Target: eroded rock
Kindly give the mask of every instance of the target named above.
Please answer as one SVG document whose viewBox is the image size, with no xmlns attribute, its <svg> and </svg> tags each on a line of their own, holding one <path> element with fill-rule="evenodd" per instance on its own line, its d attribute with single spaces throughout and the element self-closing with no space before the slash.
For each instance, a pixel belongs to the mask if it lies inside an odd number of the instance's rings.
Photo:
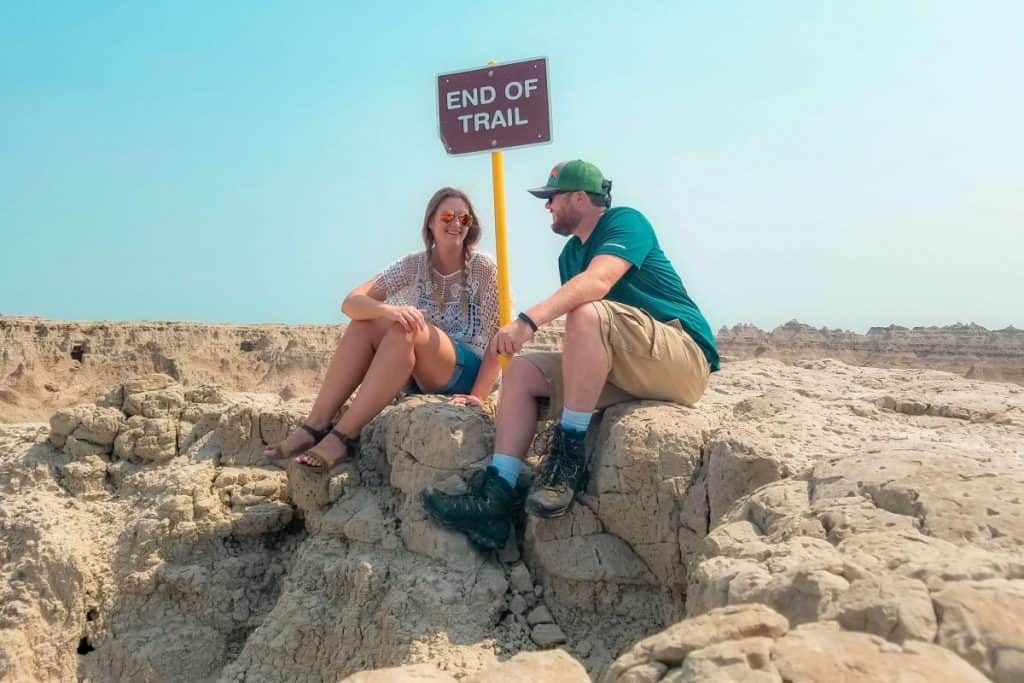
<svg viewBox="0 0 1024 683">
<path fill-rule="evenodd" d="M 463 680 L 520 651 L 562 642 L 595 677 L 613 671 L 624 680 L 785 679 L 833 680 L 869 659 L 871 675 L 979 676 L 1016 681 L 1022 668 L 1017 598 L 1024 575 L 1020 528 L 1022 428 L 1015 422 L 1024 394 L 936 374 L 872 370 L 821 361 L 795 368 L 771 362 L 727 363 L 696 410 L 654 403 L 627 404 L 608 410 L 591 436 L 593 467 L 590 485 L 563 518 L 527 521 L 521 563 L 506 566 L 426 519 L 415 497 L 425 485 L 464 489 L 491 452 L 492 427 L 485 414 L 424 396 L 399 401 L 363 430 L 361 458 L 329 481 L 316 510 L 301 503 L 282 471 L 253 466 L 265 445 L 284 436 L 303 417 L 309 398 L 284 402 L 279 397 L 182 386 L 158 377 L 122 385 L 99 405 L 71 409 L 44 426 L 0 432 L 0 664 L 21 677 L 62 680 L 135 676 L 163 681 L 202 670 L 222 680 L 336 678 L 361 670 L 423 661 Z M 762 630 L 716 625 L 714 641 L 657 634 L 686 614 L 692 617 L 668 630 L 691 632 L 702 619 L 750 619 Z M 886 408 L 885 395 L 921 401 L 927 410 Z M 166 624 L 167 640 L 138 637 Z M 197 669 L 175 663 L 192 647 Z"/>
</svg>

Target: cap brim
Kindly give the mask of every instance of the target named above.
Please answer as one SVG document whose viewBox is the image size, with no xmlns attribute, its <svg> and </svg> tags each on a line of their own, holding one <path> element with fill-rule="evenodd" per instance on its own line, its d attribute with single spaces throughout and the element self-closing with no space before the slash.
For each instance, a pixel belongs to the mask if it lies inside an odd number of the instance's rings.
<svg viewBox="0 0 1024 683">
<path fill-rule="evenodd" d="M 545 186 L 543 187 L 535 188 L 527 190 L 530 194 L 538 198 L 547 199 L 557 190 L 553 189 Z"/>
</svg>

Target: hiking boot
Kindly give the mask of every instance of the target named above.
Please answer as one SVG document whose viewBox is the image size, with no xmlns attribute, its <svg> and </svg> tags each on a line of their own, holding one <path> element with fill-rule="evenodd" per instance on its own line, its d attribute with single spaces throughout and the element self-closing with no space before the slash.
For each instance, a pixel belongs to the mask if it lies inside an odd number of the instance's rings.
<svg viewBox="0 0 1024 683">
<path fill-rule="evenodd" d="M 512 521 L 510 517 L 486 520 L 467 525 L 461 530 L 472 543 L 487 550 L 501 551 L 506 545 L 512 529 Z"/>
<path fill-rule="evenodd" d="M 440 525 L 464 533 L 472 542 L 489 549 L 499 549 L 505 546 L 517 505 L 517 492 L 498 473 L 496 468 L 489 466 L 479 481 L 471 481 L 470 490 L 463 494 L 453 495 L 435 490 L 427 490 L 421 493 L 421 501 L 429 517 Z"/>
<path fill-rule="evenodd" d="M 561 516 L 568 510 L 575 494 L 585 489 L 587 478 L 587 467 L 585 449 L 586 432 L 563 429 L 560 425 L 555 427 L 550 452 L 541 464 L 526 501 L 526 508 L 529 513 L 544 518 L 551 518 Z"/>
</svg>

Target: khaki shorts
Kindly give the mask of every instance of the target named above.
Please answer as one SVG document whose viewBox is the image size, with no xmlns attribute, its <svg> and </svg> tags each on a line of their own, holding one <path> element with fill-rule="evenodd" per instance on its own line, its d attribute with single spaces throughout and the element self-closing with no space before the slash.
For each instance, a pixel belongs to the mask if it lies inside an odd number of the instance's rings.
<svg viewBox="0 0 1024 683">
<path fill-rule="evenodd" d="M 611 368 L 597 405 L 598 410 L 623 401 L 646 399 L 670 401 L 693 406 L 706 389 L 710 372 L 710 366 L 703 352 L 676 319 L 662 324 L 641 309 L 612 301 L 603 300 L 592 303 L 599 315 L 602 339 L 610 360 Z M 521 356 L 541 370 L 551 389 L 550 402 L 546 417 L 553 418 L 561 414 L 564 394 L 560 352 L 531 352 Z"/>
</svg>

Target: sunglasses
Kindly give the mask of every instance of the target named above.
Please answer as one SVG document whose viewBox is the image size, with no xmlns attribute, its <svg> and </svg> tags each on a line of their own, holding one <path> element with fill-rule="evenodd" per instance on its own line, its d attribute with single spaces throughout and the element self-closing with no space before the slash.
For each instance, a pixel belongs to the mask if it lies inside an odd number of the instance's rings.
<svg viewBox="0 0 1024 683">
<path fill-rule="evenodd" d="M 457 214 L 451 210 L 446 210 L 438 213 L 438 218 L 442 223 L 447 224 L 455 220 L 463 227 L 468 227 L 473 224 L 473 217 L 468 213 L 461 213 Z"/>
</svg>

